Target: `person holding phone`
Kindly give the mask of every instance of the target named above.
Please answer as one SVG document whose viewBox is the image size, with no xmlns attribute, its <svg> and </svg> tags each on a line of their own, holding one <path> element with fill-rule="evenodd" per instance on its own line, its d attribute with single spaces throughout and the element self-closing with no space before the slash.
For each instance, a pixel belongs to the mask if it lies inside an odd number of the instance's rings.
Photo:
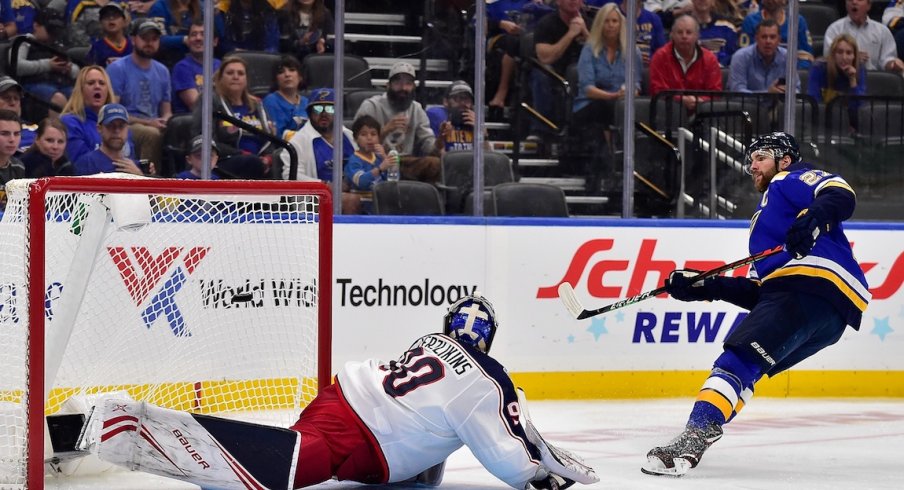
<svg viewBox="0 0 904 490">
<path fill-rule="evenodd" d="M 757 26 L 756 31 L 755 43 L 737 51 L 732 58 L 728 83 L 728 90 L 735 92 L 757 93 L 764 92 L 779 94 L 785 93 L 787 84 L 786 75 L 787 50 L 779 45 L 780 41 L 779 26 L 774 19 L 765 19 Z M 800 91 L 800 80 L 796 79 L 794 85 L 795 92 Z"/>
<path fill-rule="evenodd" d="M 60 41 L 65 37 L 66 25 L 61 13 L 51 9 L 44 9 L 39 12 L 34 21 L 34 33 L 25 35 L 31 42 L 25 42 L 18 48 L 16 71 L 15 76 L 25 90 L 43 100 L 62 108 L 71 96 L 75 80 L 78 75 L 80 68 L 59 52 L 63 49 Z M 57 49 L 53 51 L 41 48 L 42 45 Z"/>
<path fill-rule="evenodd" d="M 476 115 L 473 109 L 474 101 L 473 91 L 468 83 L 462 80 L 457 80 L 450 85 L 443 99 L 443 105 L 432 107 L 426 110 L 431 128 L 436 136 L 436 146 L 441 152 L 459 150 L 473 150 L 474 138 L 474 129 L 476 122 Z"/>
</svg>

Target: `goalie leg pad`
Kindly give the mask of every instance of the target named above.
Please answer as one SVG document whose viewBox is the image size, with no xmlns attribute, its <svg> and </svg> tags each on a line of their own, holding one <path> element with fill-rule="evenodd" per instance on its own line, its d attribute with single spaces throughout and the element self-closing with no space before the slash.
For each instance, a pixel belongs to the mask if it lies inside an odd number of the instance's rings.
<svg viewBox="0 0 904 490">
<path fill-rule="evenodd" d="M 106 400 L 100 408 L 100 433 L 96 436 L 98 455 L 100 459 L 138 471 L 142 471 L 193 483 L 205 488 L 240 489 L 292 489 L 301 437 L 296 431 L 165 409 L 143 402 L 124 402 L 120 400 Z"/>
</svg>

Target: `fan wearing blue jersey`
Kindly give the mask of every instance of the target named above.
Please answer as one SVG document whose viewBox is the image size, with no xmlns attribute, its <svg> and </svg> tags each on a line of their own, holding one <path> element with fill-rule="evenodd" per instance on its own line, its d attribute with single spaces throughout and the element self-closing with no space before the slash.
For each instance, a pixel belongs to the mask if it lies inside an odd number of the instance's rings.
<svg viewBox="0 0 904 490">
<path fill-rule="evenodd" d="M 698 271 L 675 270 L 664 284 L 671 297 L 683 301 L 704 301 L 723 300 L 751 311 L 726 337 L 723 352 L 716 360 L 696 399 L 684 431 L 667 445 L 651 449 L 642 470 L 646 474 L 681 476 L 698 464 L 703 454 L 723 433 L 722 426 L 732 420 L 752 398 L 755 384 L 763 375 L 773 377 L 838 341 L 848 325 L 858 331 L 862 315 L 871 297 L 863 272 L 854 257 L 841 223 L 852 216 L 856 200 L 854 191 L 840 176 L 811 168 L 800 161 L 799 149 L 794 137 L 781 131 L 759 137 L 747 148 L 746 167 L 755 187 L 763 196 L 750 224 L 749 251 L 754 253 L 784 245 L 784 251 L 754 263 L 748 278 L 718 276 L 701 280 L 691 279 Z"/>
<path fill-rule="evenodd" d="M 464 445 L 489 472 L 513 488 L 560 490 L 577 483 L 591 484 L 599 481 L 593 469 L 572 454 L 545 442 L 530 420 L 523 395 L 516 389 L 504 366 L 488 355 L 498 327 L 495 310 L 487 299 L 475 292 L 452 303 L 444 317 L 442 333 L 428 334 L 416 340 L 398 359 L 387 362 L 375 359 L 346 363 L 336 376 L 335 383 L 321 390 L 290 430 L 261 426 L 161 408 L 141 402 L 115 402 L 115 408 L 103 405 L 98 426 L 107 427 L 135 412 L 140 426 L 153 433 L 139 435 L 136 431 L 96 438 L 99 458 L 131 468 L 192 482 L 206 488 L 304 488 L 333 478 L 375 484 L 398 483 L 438 486 L 442 480 L 446 458 Z M 166 447 L 174 427 L 179 431 L 180 447 L 165 453 L 170 460 L 161 458 L 153 443 Z M 191 455 L 182 448 L 191 447 Z M 247 483 L 261 481 L 260 486 Z"/>
</svg>

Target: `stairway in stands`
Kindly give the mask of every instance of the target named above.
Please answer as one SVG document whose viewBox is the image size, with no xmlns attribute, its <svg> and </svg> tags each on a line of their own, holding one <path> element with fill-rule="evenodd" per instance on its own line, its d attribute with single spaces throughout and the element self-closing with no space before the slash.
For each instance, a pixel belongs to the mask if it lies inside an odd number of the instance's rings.
<svg viewBox="0 0 904 490">
<path fill-rule="evenodd" d="M 461 60 L 457 51 L 472 44 L 465 36 L 472 35 L 470 30 L 463 29 L 466 17 L 463 13 L 455 11 L 425 14 L 432 19 L 428 24 L 433 28 L 423 29 L 424 8 L 400 11 L 397 2 L 384 7 L 366 2 L 349 2 L 345 18 L 345 52 L 365 57 L 371 69 L 371 78 L 375 88 L 384 88 L 388 81 L 388 70 L 399 59 L 407 59 L 419 70 L 424 65 L 424 87 L 418 89 L 418 100 L 426 107 L 442 103 L 442 95 L 452 81 L 461 77 Z M 542 143 L 521 141 L 521 149 L 515 168 L 516 178 L 523 182 L 544 183 L 555 185 L 563 189 L 572 215 L 613 215 L 610 202 L 621 201 L 619 196 L 588 195 L 584 176 L 565 174 L 557 152 L 562 144 L 552 139 Z M 511 115 L 509 110 L 503 121 L 486 121 L 490 145 L 495 150 L 514 157 L 514 131 L 511 125 Z"/>
</svg>

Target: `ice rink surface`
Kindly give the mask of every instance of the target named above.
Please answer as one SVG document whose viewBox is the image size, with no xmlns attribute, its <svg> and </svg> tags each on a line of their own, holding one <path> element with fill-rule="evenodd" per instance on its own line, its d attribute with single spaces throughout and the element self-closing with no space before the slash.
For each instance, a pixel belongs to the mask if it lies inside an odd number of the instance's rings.
<svg viewBox="0 0 904 490">
<path fill-rule="evenodd" d="M 573 489 L 788 489 L 904 489 L 904 400 L 796 399 L 754 398 L 737 419 L 725 427 L 725 436 L 709 450 L 698 467 L 682 478 L 656 477 L 642 474 L 639 469 L 649 448 L 669 442 L 682 428 L 694 399 L 691 395 L 687 399 L 639 401 L 532 401 L 530 411 L 535 424 L 548 441 L 583 456 L 595 469 L 602 481 L 592 486 L 574 485 Z M 450 490 L 497 489 L 510 488 L 489 474 L 464 447 L 450 457 L 441 488 Z M 180 482 L 127 472 L 112 478 L 67 482 L 48 480 L 47 489 L 139 489 L 158 490 L 198 488 Z M 356 489 L 397 488 L 401 486 L 370 486 L 351 483 L 326 482 L 311 489 Z"/>
</svg>

